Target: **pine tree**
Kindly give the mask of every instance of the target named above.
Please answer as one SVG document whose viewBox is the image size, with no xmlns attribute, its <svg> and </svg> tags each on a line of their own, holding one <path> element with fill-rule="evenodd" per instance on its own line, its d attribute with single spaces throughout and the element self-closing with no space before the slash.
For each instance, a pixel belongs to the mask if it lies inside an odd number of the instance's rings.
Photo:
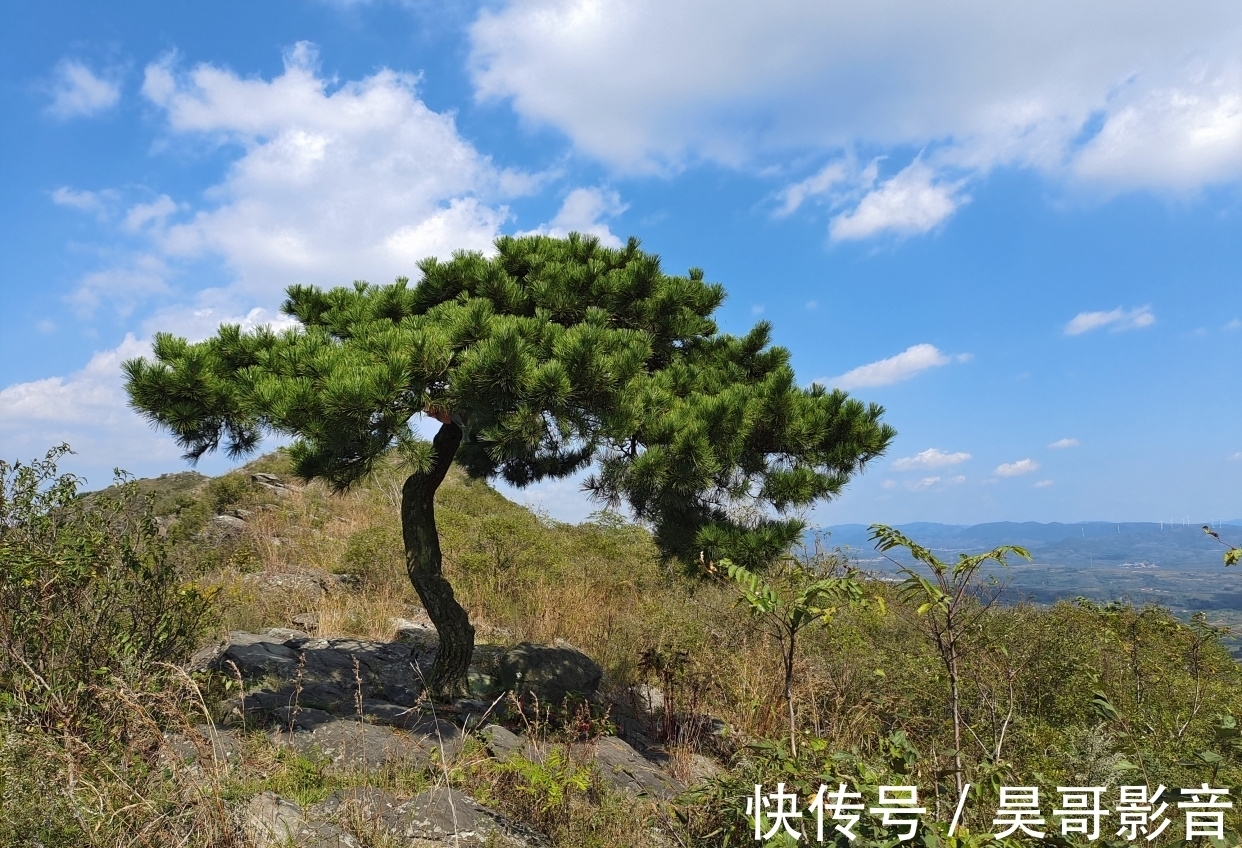
<svg viewBox="0 0 1242 848">
<path fill-rule="evenodd" d="M 409 576 L 441 638 L 428 686 L 437 697 L 461 694 L 473 646 L 474 629 L 444 575 L 434 516 L 434 494 L 455 459 L 474 478 L 502 478 L 517 486 L 573 474 L 596 464 L 586 488 L 603 502 L 628 504 L 637 518 L 651 525 L 663 555 L 684 561 L 727 558 L 749 568 L 761 568 L 796 540 L 804 525 L 789 513 L 838 493 L 852 474 L 885 450 L 894 432 L 880 420 L 883 410 L 818 386 L 798 387 L 785 349 L 771 346 L 766 322 L 741 338 L 719 333 L 711 317 L 725 293 L 694 268 L 685 276 L 668 276 L 634 238 L 622 249 L 603 248 L 595 238 L 572 234 L 568 237 L 501 237 L 493 257 L 461 252 L 448 261 L 424 260 L 421 281 L 331 289 L 293 285 L 282 308 L 299 325 L 281 332 L 222 325 L 215 337 L 193 344 L 168 334 L 156 334 L 152 358 L 125 362 L 130 403 L 157 426 L 171 431 L 191 462 L 222 446 L 234 459 L 255 450 L 265 432 L 292 436 L 289 452 L 296 474 L 344 490 L 367 475 L 386 451 L 397 449 L 413 470 L 403 486 L 401 520 Z M 410 424 L 420 412 L 441 423 L 430 445 L 416 436 Z"/>
</svg>

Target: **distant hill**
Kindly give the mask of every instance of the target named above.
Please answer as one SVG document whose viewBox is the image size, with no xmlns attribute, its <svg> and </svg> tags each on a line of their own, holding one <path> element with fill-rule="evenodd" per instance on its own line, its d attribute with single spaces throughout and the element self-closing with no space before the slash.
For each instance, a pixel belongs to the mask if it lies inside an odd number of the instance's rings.
<svg viewBox="0 0 1242 848">
<path fill-rule="evenodd" d="M 1068 566 L 1133 563 L 1144 563 L 1166 568 L 1215 570 L 1221 567 L 1222 545 L 1203 532 L 1200 524 L 1178 525 L 1143 522 L 1088 522 L 1070 523 L 994 522 L 968 526 L 917 522 L 897 526 L 899 530 L 914 540 L 939 552 L 980 552 L 1006 543 L 1028 548 L 1037 563 Z M 851 547 L 861 558 L 868 558 L 873 548 L 866 525 L 846 524 L 825 527 L 830 545 Z M 1242 520 L 1223 522 L 1217 531 L 1226 543 L 1242 546 Z"/>
<path fill-rule="evenodd" d="M 1032 562 L 1014 558 L 1007 569 L 993 568 L 988 572 L 1005 587 L 1002 598 L 1005 602 L 1028 601 L 1044 604 L 1084 597 L 1100 602 L 1120 601 L 1164 606 L 1185 619 L 1197 611 L 1208 612 L 1213 623 L 1232 625 L 1235 635 L 1224 640 L 1242 660 L 1242 568 L 1225 569 L 1222 558 L 1225 547 L 1202 531 L 1202 524 L 1178 525 L 1136 522 L 1087 522 L 1075 523 L 997 522 L 968 526 L 917 522 L 896 526 L 903 533 L 949 562 L 959 553 L 979 553 L 1003 544 L 1021 545 L 1032 554 Z M 843 548 L 863 569 L 890 580 L 910 559 L 895 555 L 892 560 L 875 552 L 866 525 L 848 524 L 822 528 L 827 546 Z M 1242 545 L 1242 520 L 1224 521 L 1216 531 L 1228 545 Z"/>
</svg>

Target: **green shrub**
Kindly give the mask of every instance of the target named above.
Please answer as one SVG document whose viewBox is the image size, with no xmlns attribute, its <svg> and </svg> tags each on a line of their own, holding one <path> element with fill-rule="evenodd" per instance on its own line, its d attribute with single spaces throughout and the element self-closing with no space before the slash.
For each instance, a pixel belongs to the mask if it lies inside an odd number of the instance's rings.
<svg viewBox="0 0 1242 848">
<path fill-rule="evenodd" d="M 207 599 L 183 581 L 167 551 L 148 502 L 138 498 L 134 483 L 121 478 L 113 489 L 86 500 L 78 496 L 78 477 L 57 473 L 56 461 L 70 450 L 62 445 L 29 464 L 0 462 L 0 660 L 0 709 L 42 727 L 75 730 L 106 723 L 115 702 L 105 692 L 116 679 L 135 689 L 157 674 L 161 663 L 181 662 L 195 645 L 209 613 Z"/>
<path fill-rule="evenodd" d="M 240 503 L 252 492 L 254 485 L 246 475 L 238 474 L 228 474 L 212 479 L 207 486 L 207 501 L 212 510 L 213 515 L 222 513 L 228 508 Z"/>
<path fill-rule="evenodd" d="M 497 765 L 496 769 L 502 777 L 501 788 L 519 817 L 544 830 L 563 828 L 571 814 L 570 803 L 574 796 L 585 792 L 591 787 L 591 772 L 589 768 L 572 760 L 561 747 L 551 747 L 541 760 L 533 760 L 518 754 Z"/>
<path fill-rule="evenodd" d="M 388 523 L 365 527 L 351 534 L 347 540 L 345 549 L 340 558 L 337 573 L 353 575 L 363 587 L 374 587 L 394 581 L 401 585 L 405 584 L 404 550 L 399 531 L 395 524 Z"/>
</svg>

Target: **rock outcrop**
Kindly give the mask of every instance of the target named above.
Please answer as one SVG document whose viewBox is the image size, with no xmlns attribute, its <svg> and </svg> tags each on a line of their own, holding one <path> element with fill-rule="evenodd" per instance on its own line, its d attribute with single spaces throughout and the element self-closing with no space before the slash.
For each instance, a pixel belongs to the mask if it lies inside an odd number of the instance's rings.
<svg viewBox="0 0 1242 848">
<path fill-rule="evenodd" d="M 462 751 L 467 735 L 474 730 L 492 756 L 502 760 L 518 756 L 540 763 L 552 748 L 547 742 L 496 724 L 478 725 L 500 709 L 505 689 L 552 704 L 572 693 L 588 697 L 596 694 L 602 674 L 600 667 L 582 652 L 564 643 L 548 646 L 523 643 L 510 649 L 480 644 L 470 683 L 492 698 L 435 706 L 419 699 L 438 644 L 434 631 L 421 622 L 398 619 L 393 621 L 396 638 L 390 642 L 315 637 L 304 631 L 276 627 L 259 633 L 234 632 L 223 642 L 198 651 L 188 666 L 193 672 L 216 672 L 234 681 L 235 694 L 220 703 L 218 722 L 168 736 L 168 756 L 189 774 L 218 773 L 235 765 L 244 747 L 242 733 L 263 729 L 269 743 L 318 760 L 324 769 L 357 777 L 382 768 L 424 769 L 435 776 Z M 395 844 L 427 847 L 488 845 L 533 848 L 545 840 L 441 782 L 414 797 L 401 797 L 385 789 L 363 786 L 339 791 L 306 808 L 270 792 L 262 792 L 236 808 L 238 827 L 256 847 L 293 845 L 299 848 L 355 848 L 382 836 Z M 619 737 L 604 737 L 559 746 L 575 761 L 591 766 L 601 785 L 615 791 L 667 800 L 685 788 L 657 758 L 651 759 Z"/>
</svg>

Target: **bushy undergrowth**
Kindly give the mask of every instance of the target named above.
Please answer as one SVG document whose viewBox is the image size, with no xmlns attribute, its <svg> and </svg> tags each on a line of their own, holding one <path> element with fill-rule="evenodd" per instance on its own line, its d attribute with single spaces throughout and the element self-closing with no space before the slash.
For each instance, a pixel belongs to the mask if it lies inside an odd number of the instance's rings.
<svg viewBox="0 0 1242 848">
<path fill-rule="evenodd" d="M 988 831 L 999 786 L 1039 784 L 1053 799 L 1058 785 L 1227 786 L 1241 807 L 1242 761 L 1235 721 L 1242 716 L 1242 675 L 1207 621 L 1181 622 L 1162 609 L 1087 602 L 969 608 L 956 668 L 962 750 L 955 755 L 949 679 L 925 610 L 892 583 L 861 578 L 865 604 L 843 603 L 799 634 L 792 669 L 796 754 L 791 749 L 782 646 L 755 624 L 730 580 L 692 576 L 660 562 L 647 532 L 605 512 L 578 526 L 563 525 L 507 501 L 491 488 L 454 471 L 436 497 L 446 572 L 487 642 L 568 640 L 603 664 L 617 715 L 667 747 L 687 778 L 696 755 L 711 757 L 719 771 L 670 807 L 607 794 L 570 761 L 494 763 L 468 747 L 459 764 L 422 775 L 328 775 L 309 761 L 276 756 L 259 742 L 213 792 L 193 799 L 158 767 L 158 728 L 188 726 L 202 707 L 189 683 L 160 678 L 161 661 L 181 658 L 212 611 L 216 632 L 288 625 L 295 613 L 316 612 L 320 635 L 390 639 L 394 617 L 417 615 L 419 605 L 406 577 L 397 516 L 402 472 L 390 465 L 344 496 L 314 485 L 277 498 L 235 473 L 177 497 L 166 536 L 125 487 L 83 502 L 72 480 L 55 476 L 52 455 L 39 464 L 6 466 L 0 545 L 6 564 L 0 601 L 1 672 L 7 697 L 0 750 L 0 820 L 29 823 L 46 811 L 40 844 L 161 844 L 154 836 L 112 843 L 103 835 L 155 833 L 219 832 L 219 806 L 270 788 L 311 801 L 344 784 L 367 782 L 412 793 L 427 783 L 448 781 L 496 800 L 509 813 L 547 831 L 556 845 L 614 847 L 649 844 L 655 830 L 688 847 L 755 843 L 744 802 L 758 783 L 772 790 L 778 780 L 807 793 L 842 781 L 871 794 L 882 784 L 916 785 L 937 826 L 922 829 L 915 843 L 954 848 L 977 844 Z M 265 577 L 291 573 L 352 575 L 323 594 L 263 586 Z M 968 839 L 950 840 L 944 829 L 955 804 L 958 761 L 978 800 L 965 810 Z M 849 564 L 827 550 L 795 551 L 803 574 L 841 575 Z M 201 531 L 220 510 L 245 510 L 246 526 L 240 538 L 215 538 Z M 663 696 L 655 719 L 625 709 L 635 683 L 654 684 Z M 281 457 L 272 455 L 251 469 L 289 476 Z M 37 807 L 37 787 L 75 785 Z M 860 845 L 880 846 L 884 835 L 865 821 Z M 103 726 L 111 727 L 112 747 L 99 742 Z M 80 743 L 63 742 L 66 727 Z"/>
<path fill-rule="evenodd" d="M 211 612 L 206 598 L 185 581 L 160 534 L 148 504 L 138 499 L 133 482 L 123 482 L 109 493 L 86 500 L 78 496 L 78 480 L 70 475 L 57 475 L 56 460 L 68 450 L 63 447 L 28 465 L 0 463 L 0 636 L 0 708 L 12 716 L 51 729 L 82 730 L 93 723 L 106 725 L 111 719 L 110 691 L 115 681 L 139 690 L 158 679 L 161 665 L 180 662 L 196 647 Z"/>
</svg>

